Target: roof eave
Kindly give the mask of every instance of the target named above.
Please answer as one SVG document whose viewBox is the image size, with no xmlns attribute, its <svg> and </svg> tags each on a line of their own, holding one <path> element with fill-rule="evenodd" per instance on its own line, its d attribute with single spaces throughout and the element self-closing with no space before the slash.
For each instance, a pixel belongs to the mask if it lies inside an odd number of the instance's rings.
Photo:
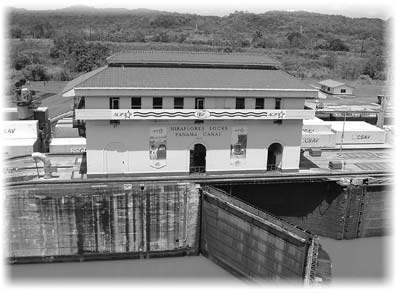
<svg viewBox="0 0 400 293">
<path fill-rule="evenodd" d="M 306 89 L 302 88 L 298 89 L 278 89 L 256 88 L 171 88 L 149 87 L 76 87 L 74 94 L 80 96 L 106 96 L 110 95 L 133 96 L 172 96 L 176 95 L 185 96 L 192 96 L 201 95 L 207 97 L 239 96 L 252 97 L 273 97 L 275 96 L 293 98 L 317 98 L 318 94 L 318 89 Z"/>
</svg>

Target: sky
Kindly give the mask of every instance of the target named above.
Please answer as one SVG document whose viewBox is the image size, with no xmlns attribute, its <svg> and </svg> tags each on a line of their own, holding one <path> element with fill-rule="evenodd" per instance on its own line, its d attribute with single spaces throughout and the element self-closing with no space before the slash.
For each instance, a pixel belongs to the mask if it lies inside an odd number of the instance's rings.
<svg viewBox="0 0 400 293">
<path fill-rule="evenodd" d="M 338 14 L 353 17 L 373 17 L 385 19 L 393 15 L 396 0 L 334 0 L 330 1 L 316 0 L 303 0 L 299 1 L 289 0 L 268 1 L 256 0 L 204 0 L 200 1 L 178 0 L 170 0 L 166 1 L 156 0 L 136 0 L 132 1 L 120 0 L 88 0 L 84 1 L 80 0 L 52 1 L 2 0 L 3 7 L 11 7 L 24 8 L 32 10 L 51 9 L 58 9 L 74 5 L 83 5 L 100 8 L 126 8 L 131 9 L 140 8 L 144 8 L 185 13 L 194 13 L 204 15 L 214 15 L 223 16 L 235 11 L 246 11 L 256 13 L 261 13 L 270 10 L 302 10 L 330 14 Z"/>
</svg>

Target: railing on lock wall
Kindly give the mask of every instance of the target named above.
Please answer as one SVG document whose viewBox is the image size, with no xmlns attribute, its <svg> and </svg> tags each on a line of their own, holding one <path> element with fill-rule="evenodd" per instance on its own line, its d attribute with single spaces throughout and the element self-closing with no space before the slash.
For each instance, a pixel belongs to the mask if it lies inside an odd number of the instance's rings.
<svg viewBox="0 0 400 293">
<path fill-rule="evenodd" d="M 205 173 L 205 166 L 193 166 L 195 167 L 190 167 L 189 170 L 191 174 L 194 173 Z"/>
<path fill-rule="evenodd" d="M 267 164 L 267 171 L 279 171 L 280 169 L 274 164 Z"/>
</svg>

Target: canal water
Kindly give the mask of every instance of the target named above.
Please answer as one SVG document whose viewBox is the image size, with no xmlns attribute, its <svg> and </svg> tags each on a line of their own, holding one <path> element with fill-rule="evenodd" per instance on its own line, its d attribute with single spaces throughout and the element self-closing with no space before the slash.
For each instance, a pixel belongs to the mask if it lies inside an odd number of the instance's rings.
<svg viewBox="0 0 400 293">
<path fill-rule="evenodd" d="M 13 265 L 7 266 L 7 274 L 9 281 L 13 284 L 30 282 L 41 283 L 45 281 L 56 282 L 64 282 L 71 279 L 75 281 L 82 282 L 96 283 L 101 282 L 110 282 L 116 280 L 133 285 L 157 285 L 153 281 L 174 285 L 179 281 L 180 285 L 190 281 L 190 285 L 201 285 L 203 280 L 207 279 L 207 284 L 212 283 L 223 283 L 233 285 L 245 284 L 245 282 L 235 277 L 225 270 L 212 262 L 204 256 L 200 255 L 198 256 L 170 257 L 162 258 L 97 261 L 75 262 L 40 264 L 29 264 Z"/>
<path fill-rule="evenodd" d="M 331 285 L 342 284 L 340 283 L 359 285 L 360 282 L 367 283 L 380 283 L 388 281 L 390 265 L 390 260 L 388 257 L 390 254 L 393 236 L 376 237 L 360 238 L 349 240 L 337 240 L 320 236 L 320 242 L 323 248 L 330 256 L 332 263 L 332 276 Z"/>
<path fill-rule="evenodd" d="M 13 284 L 31 282 L 39 283 L 44 282 L 64 282 L 71 279 L 80 282 L 108 282 L 115 280 L 133 285 L 141 284 L 145 285 L 156 285 L 162 283 L 176 285 L 179 279 L 179 284 L 187 284 L 191 286 L 209 284 L 221 284 L 231 286 L 244 285 L 248 282 L 238 279 L 200 254 L 200 256 L 194 256 L 130 260 L 95 261 L 63 263 L 11 265 L 6 268 L 9 281 Z M 391 236 L 363 238 L 349 240 L 336 240 L 324 237 L 320 237 L 321 244 L 331 257 L 332 263 L 332 276 L 331 285 L 337 285 L 342 283 L 358 285 L 362 283 L 377 282 L 384 282 L 388 274 L 388 264 L 385 251 L 392 238 Z M 155 279 L 158 283 L 154 284 Z"/>
</svg>

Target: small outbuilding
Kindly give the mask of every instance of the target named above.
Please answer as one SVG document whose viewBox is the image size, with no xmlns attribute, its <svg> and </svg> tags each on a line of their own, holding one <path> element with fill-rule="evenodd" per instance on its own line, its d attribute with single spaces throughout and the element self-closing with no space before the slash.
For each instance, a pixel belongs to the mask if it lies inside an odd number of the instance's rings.
<svg viewBox="0 0 400 293">
<path fill-rule="evenodd" d="M 320 91 L 330 94 L 335 95 L 353 95 L 353 93 L 354 87 L 351 86 L 344 83 L 329 79 L 317 83 L 320 85 Z"/>
</svg>

